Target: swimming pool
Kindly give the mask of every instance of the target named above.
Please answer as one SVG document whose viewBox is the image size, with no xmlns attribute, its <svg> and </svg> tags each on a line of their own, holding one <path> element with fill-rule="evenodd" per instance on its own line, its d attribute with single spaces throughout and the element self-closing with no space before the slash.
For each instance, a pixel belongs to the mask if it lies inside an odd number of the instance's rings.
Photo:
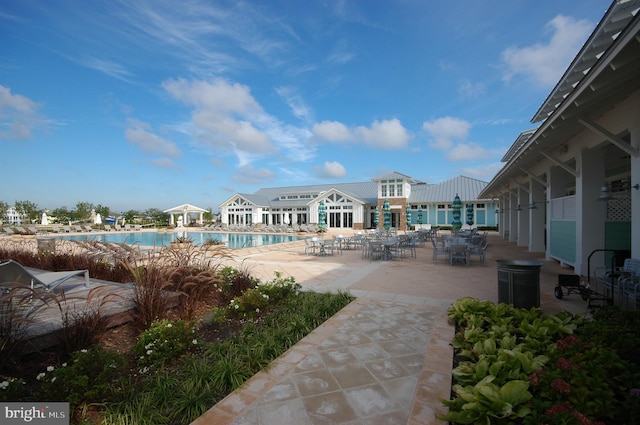
<svg viewBox="0 0 640 425">
<path fill-rule="evenodd" d="M 167 232 L 116 232 L 95 234 L 89 233 L 63 236 L 59 238 L 64 240 L 87 241 L 95 241 L 121 243 L 134 244 L 146 246 L 167 246 L 178 237 L 185 236 L 193 240 L 195 245 L 202 245 L 206 240 L 213 239 L 223 242 L 228 248 L 237 249 L 275 244 L 294 241 L 298 239 L 296 235 L 271 234 L 249 233 L 228 233 L 206 232 L 178 232 L 171 231 Z"/>
</svg>

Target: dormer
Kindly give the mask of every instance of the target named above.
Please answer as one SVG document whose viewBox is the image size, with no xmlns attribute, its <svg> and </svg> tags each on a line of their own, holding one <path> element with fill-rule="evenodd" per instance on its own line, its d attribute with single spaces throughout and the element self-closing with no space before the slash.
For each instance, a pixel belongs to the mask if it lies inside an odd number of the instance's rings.
<svg viewBox="0 0 640 425">
<path fill-rule="evenodd" d="M 410 195 L 412 184 L 420 183 L 413 178 L 394 171 L 391 173 L 372 180 L 378 183 L 378 199 L 404 198 L 408 199 Z"/>
</svg>

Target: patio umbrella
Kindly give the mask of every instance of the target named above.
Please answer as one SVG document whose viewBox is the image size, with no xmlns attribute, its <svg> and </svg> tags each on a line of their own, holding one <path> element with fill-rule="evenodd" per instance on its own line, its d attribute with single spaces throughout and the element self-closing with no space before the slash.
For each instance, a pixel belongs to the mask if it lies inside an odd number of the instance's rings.
<svg viewBox="0 0 640 425">
<path fill-rule="evenodd" d="M 323 200 L 321 200 L 319 204 L 318 211 L 318 226 L 322 231 L 326 230 L 327 226 L 326 221 L 326 206 Z"/>
<path fill-rule="evenodd" d="M 412 218 L 411 207 L 408 205 L 407 204 L 406 211 L 406 215 L 407 229 L 409 229 L 411 227 L 412 223 Z"/>
<path fill-rule="evenodd" d="M 474 212 L 473 205 L 471 204 L 467 204 L 466 207 L 466 224 L 470 226 L 474 224 Z"/>
<path fill-rule="evenodd" d="M 423 212 L 422 208 L 419 208 L 418 213 L 418 224 L 423 224 Z"/>
<path fill-rule="evenodd" d="M 374 227 L 377 228 L 379 223 L 379 216 L 380 214 L 378 208 L 376 207 L 374 214 Z"/>
<path fill-rule="evenodd" d="M 453 215 L 453 220 L 451 224 L 453 229 L 455 230 L 459 230 L 462 226 L 462 222 L 460 221 L 461 215 L 462 203 L 460 198 L 457 193 L 452 203 Z"/>
<path fill-rule="evenodd" d="M 44 213 L 43 211 L 41 221 L 41 225 L 48 225 L 49 223 L 48 218 L 45 211 Z"/>
<path fill-rule="evenodd" d="M 384 219 L 383 224 L 384 229 L 388 231 L 390 229 L 391 225 L 391 214 L 389 202 L 386 198 L 383 204 L 383 215 Z"/>
</svg>

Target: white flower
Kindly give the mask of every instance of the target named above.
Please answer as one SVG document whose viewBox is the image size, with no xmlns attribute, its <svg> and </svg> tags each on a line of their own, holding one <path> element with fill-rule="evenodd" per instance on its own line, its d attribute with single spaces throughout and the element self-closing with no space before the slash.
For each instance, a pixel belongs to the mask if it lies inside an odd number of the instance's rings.
<svg viewBox="0 0 640 425">
<path fill-rule="evenodd" d="M 239 305 L 237 304 L 235 304 L 234 307 L 235 309 L 239 309 Z"/>
<path fill-rule="evenodd" d="M 146 353 L 147 355 L 151 355 L 153 351 L 151 350 L 147 350 Z"/>
<path fill-rule="evenodd" d="M 58 378 L 54 377 L 51 379 L 52 384 L 54 382 L 56 382 L 54 381 Z"/>
<path fill-rule="evenodd" d="M 172 326 L 171 322 L 170 324 L 169 322 L 166 327 L 171 328 Z"/>
<path fill-rule="evenodd" d="M 47 368 L 47 372 L 51 372 L 54 371 L 54 367 L 52 366 L 48 366 Z"/>
<path fill-rule="evenodd" d="M 256 308 L 256 313 L 259 313 L 260 311 L 260 309 L 258 308 Z"/>
<path fill-rule="evenodd" d="M 37 381 L 38 380 L 39 380 L 43 379 L 45 377 L 46 373 L 42 372 L 40 373 L 36 376 Z"/>
<path fill-rule="evenodd" d="M 148 343 L 150 344 L 145 345 L 145 349 L 148 350 L 153 347 L 154 344 L 152 343 Z"/>
<path fill-rule="evenodd" d="M 66 361 L 65 363 L 62 364 L 62 367 L 66 367 L 67 365 Z"/>
<path fill-rule="evenodd" d="M 4 381 L 0 383 L 0 389 L 5 389 L 9 386 L 9 382 L 8 381 Z"/>
<path fill-rule="evenodd" d="M 81 352 L 83 353 L 87 353 L 87 349 L 82 349 Z"/>
<path fill-rule="evenodd" d="M 193 339 L 192 342 L 192 344 L 197 345 L 198 343 L 197 339 Z"/>
</svg>

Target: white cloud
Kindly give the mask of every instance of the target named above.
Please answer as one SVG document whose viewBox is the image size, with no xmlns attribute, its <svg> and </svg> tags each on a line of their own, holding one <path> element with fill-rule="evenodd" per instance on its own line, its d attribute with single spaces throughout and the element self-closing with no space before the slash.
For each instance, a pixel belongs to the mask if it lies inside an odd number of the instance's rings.
<svg viewBox="0 0 640 425">
<path fill-rule="evenodd" d="M 475 83 L 468 80 L 460 82 L 458 89 L 458 93 L 465 98 L 476 99 L 486 94 L 486 88 L 485 84 L 479 82 Z"/>
<path fill-rule="evenodd" d="M 313 134 L 320 139 L 330 142 L 350 142 L 354 140 L 354 138 L 348 127 L 342 123 L 337 121 L 323 121 L 323 122 L 314 124 L 312 130 Z"/>
<path fill-rule="evenodd" d="M 460 174 L 463 175 L 474 178 L 484 181 L 490 181 L 503 166 L 503 164 L 499 162 L 494 163 L 477 167 L 464 167 L 459 169 Z"/>
<path fill-rule="evenodd" d="M 316 177 L 323 178 L 344 178 L 347 174 L 345 167 L 337 161 L 330 162 L 326 161 L 322 167 L 315 167 L 314 170 Z"/>
<path fill-rule="evenodd" d="M 220 149 L 234 153 L 238 158 L 241 165 L 247 165 L 261 157 L 282 151 L 282 157 L 297 161 L 308 161 L 316 152 L 303 143 L 312 135 L 306 128 L 286 125 L 266 112 L 251 94 L 249 87 L 241 84 L 228 82 L 222 79 L 216 79 L 210 82 L 199 80 L 188 81 L 181 79 L 164 81 L 163 86 L 168 93 L 176 99 L 193 108 L 192 117 L 192 136 L 201 143 L 212 148 L 218 154 Z"/>
<path fill-rule="evenodd" d="M 451 117 L 444 117 L 423 123 L 422 128 L 429 133 L 432 138 L 429 142 L 429 144 L 432 148 L 442 150 L 447 150 L 452 148 L 454 144 L 454 140 L 465 139 L 468 137 L 470 127 L 471 127 L 470 123 L 462 119 Z"/>
<path fill-rule="evenodd" d="M 263 185 L 271 181 L 275 178 L 275 174 L 267 169 L 255 169 L 250 165 L 244 165 L 237 168 L 232 176 L 231 175 L 232 180 L 238 183 L 251 184 L 259 184 Z"/>
<path fill-rule="evenodd" d="M 374 121 L 370 127 L 360 126 L 351 129 L 342 123 L 335 121 L 325 121 L 314 125 L 312 131 L 316 137 L 322 140 L 335 143 L 346 142 L 361 143 L 369 147 L 384 149 L 401 149 L 407 147 L 409 141 L 411 136 L 398 119 L 390 119 L 392 120 Z"/>
<path fill-rule="evenodd" d="M 285 87 L 283 86 L 276 89 L 276 92 L 284 99 L 287 104 L 291 109 L 293 114 L 299 119 L 305 121 L 311 121 L 311 116 L 312 114 L 309 107 L 305 103 L 301 96 L 296 91 L 296 90 L 290 87 Z"/>
<path fill-rule="evenodd" d="M 32 138 L 32 133 L 36 128 L 45 126 L 44 120 L 37 112 L 41 105 L 24 96 L 17 94 L 12 94 L 10 88 L 0 85 L 0 138 L 15 140 L 26 140 Z"/>
<path fill-rule="evenodd" d="M 516 75 L 523 75 L 542 87 L 549 87 L 556 83 L 581 47 L 594 27 L 588 20 L 576 20 L 570 17 L 558 15 L 545 26 L 546 31 L 551 33 L 551 38 L 546 44 L 540 43 L 525 47 L 510 47 L 502 52 L 502 60 L 506 68 L 504 72 L 503 80 L 508 81 Z"/>
<path fill-rule="evenodd" d="M 170 159 L 168 158 L 161 158 L 157 159 L 150 161 L 155 165 L 162 168 L 175 168 L 176 166 L 174 162 Z"/>
<path fill-rule="evenodd" d="M 453 149 L 448 152 L 447 158 L 453 161 L 474 160 L 483 159 L 488 157 L 489 153 L 482 147 L 477 144 L 473 143 L 458 143 Z"/>
<path fill-rule="evenodd" d="M 168 156 L 173 157 L 180 155 L 180 150 L 176 144 L 153 133 L 150 125 L 141 121 L 130 119 L 128 122 L 128 127 L 125 131 L 125 138 L 131 143 L 137 146 L 142 152 L 149 153 L 157 153 Z"/>
</svg>

